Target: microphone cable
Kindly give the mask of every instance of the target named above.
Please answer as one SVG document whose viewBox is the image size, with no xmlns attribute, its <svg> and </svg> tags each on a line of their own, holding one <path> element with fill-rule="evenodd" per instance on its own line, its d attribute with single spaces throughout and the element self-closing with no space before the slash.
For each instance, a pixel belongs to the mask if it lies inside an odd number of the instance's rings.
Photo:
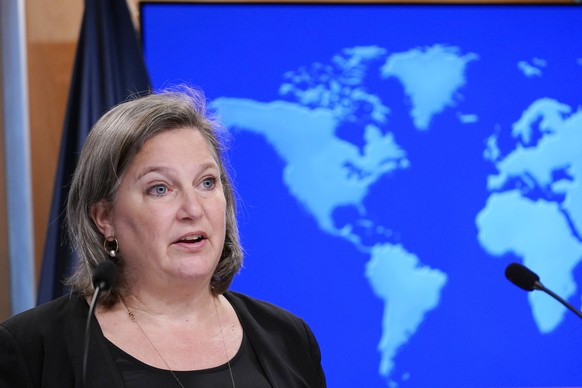
<svg viewBox="0 0 582 388">
<path fill-rule="evenodd" d="M 99 296 L 102 291 L 105 291 L 111 288 L 115 281 L 117 276 L 117 267 L 112 261 L 107 260 L 98 264 L 93 274 L 92 279 L 95 290 L 90 304 L 86 322 L 83 349 L 82 372 L 82 386 L 85 387 L 86 383 L 87 364 L 90 342 L 90 328 L 91 322 L 97 302 Z"/>
</svg>

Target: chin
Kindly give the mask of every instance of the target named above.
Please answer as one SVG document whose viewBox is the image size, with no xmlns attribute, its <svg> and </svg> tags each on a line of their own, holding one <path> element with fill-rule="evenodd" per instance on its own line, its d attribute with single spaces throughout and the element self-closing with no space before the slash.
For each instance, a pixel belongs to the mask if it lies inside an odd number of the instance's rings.
<svg viewBox="0 0 582 388">
<path fill-rule="evenodd" d="M 203 268 L 205 269 L 197 268 L 182 267 L 177 269 L 173 272 L 173 276 L 178 280 L 201 281 L 199 282 L 205 281 L 209 282 L 214 272 L 214 268 Z"/>
</svg>

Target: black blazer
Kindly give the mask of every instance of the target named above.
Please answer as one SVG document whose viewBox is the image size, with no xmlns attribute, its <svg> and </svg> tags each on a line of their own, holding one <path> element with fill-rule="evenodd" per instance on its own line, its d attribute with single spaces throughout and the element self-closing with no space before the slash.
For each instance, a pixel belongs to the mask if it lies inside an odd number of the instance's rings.
<svg viewBox="0 0 582 388">
<path fill-rule="evenodd" d="M 48 303 L 12 317 L 0 325 L 0 388 L 54 388 L 82 387 L 82 359 L 85 325 L 89 307 L 84 299 L 74 294 L 62 297 Z M 303 320 L 276 306 L 238 293 L 227 291 L 224 295 L 233 306 L 248 338 L 273 388 L 322 388 L 327 386 L 321 364 L 320 349 L 312 332 Z M 125 387 L 121 375 L 111 355 L 106 341 L 95 317 L 91 319 L 91 341 L 87 367 L 87 388 L 98 387 L 117 388 Z"/>
</svg>

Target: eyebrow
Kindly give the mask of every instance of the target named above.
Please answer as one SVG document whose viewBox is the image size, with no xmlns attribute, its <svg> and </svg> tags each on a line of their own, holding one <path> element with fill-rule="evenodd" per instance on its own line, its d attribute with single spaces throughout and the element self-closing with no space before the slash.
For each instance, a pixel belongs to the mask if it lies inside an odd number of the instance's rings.
<svg viewBox="0 0 582 388">
<path fill-rule="evenodd" d="M 162 165 L 154 165 L 145 167 L 137 176 L 135 180 L 139 180 L 148 174 L 158 172 L 164 174 L 172 175 L 176 175 L 177 170 L 175 168 Z M 198 171 L 201 172 L 212 169 L 217 169 L 215 170 L 220 171 L 218 164 L 214 160 L 203 163 L 198 166 Z"/>
<path fill-rule="evenodd" d="M 145 168 L 137 175 L 136 180 L 140 180 L 141 179 L 148 174 L 157 172 L 172 175 L 176 174 L 176 170 L 173 168 L 168 167 L 164 166 L 159 166 L 153 165 L 155 166 L 148 166 Z"/>
</svg>

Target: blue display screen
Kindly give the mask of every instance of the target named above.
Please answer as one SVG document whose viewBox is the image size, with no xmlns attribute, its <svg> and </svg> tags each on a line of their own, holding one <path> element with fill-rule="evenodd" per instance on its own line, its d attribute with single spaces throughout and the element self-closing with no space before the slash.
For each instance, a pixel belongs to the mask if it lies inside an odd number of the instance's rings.
<svg viewBox="0 0 582 388">
<path fill-rule="evenodd" d="M 562 387 L 582 384 L 582 369 L 579 365 L 582 321 L 545 293 L 521 291 L 506 279 L 503 272 L 510 262 L 523 263 L 539 275 L 543 284 L 580 309 L 581 302 L 582 212 L 582 7 L 561 5 L 293 4 L 141 3 L 143 49 L 155 89 L 186 83 L 201 88 L 232 135 L 228 156 L 237 192 L 241 238 L 246 253 L 244 267 L 231 288 L 280 305 L 305 319 L 318 337 L 329 387 Z"/>
</svg>

